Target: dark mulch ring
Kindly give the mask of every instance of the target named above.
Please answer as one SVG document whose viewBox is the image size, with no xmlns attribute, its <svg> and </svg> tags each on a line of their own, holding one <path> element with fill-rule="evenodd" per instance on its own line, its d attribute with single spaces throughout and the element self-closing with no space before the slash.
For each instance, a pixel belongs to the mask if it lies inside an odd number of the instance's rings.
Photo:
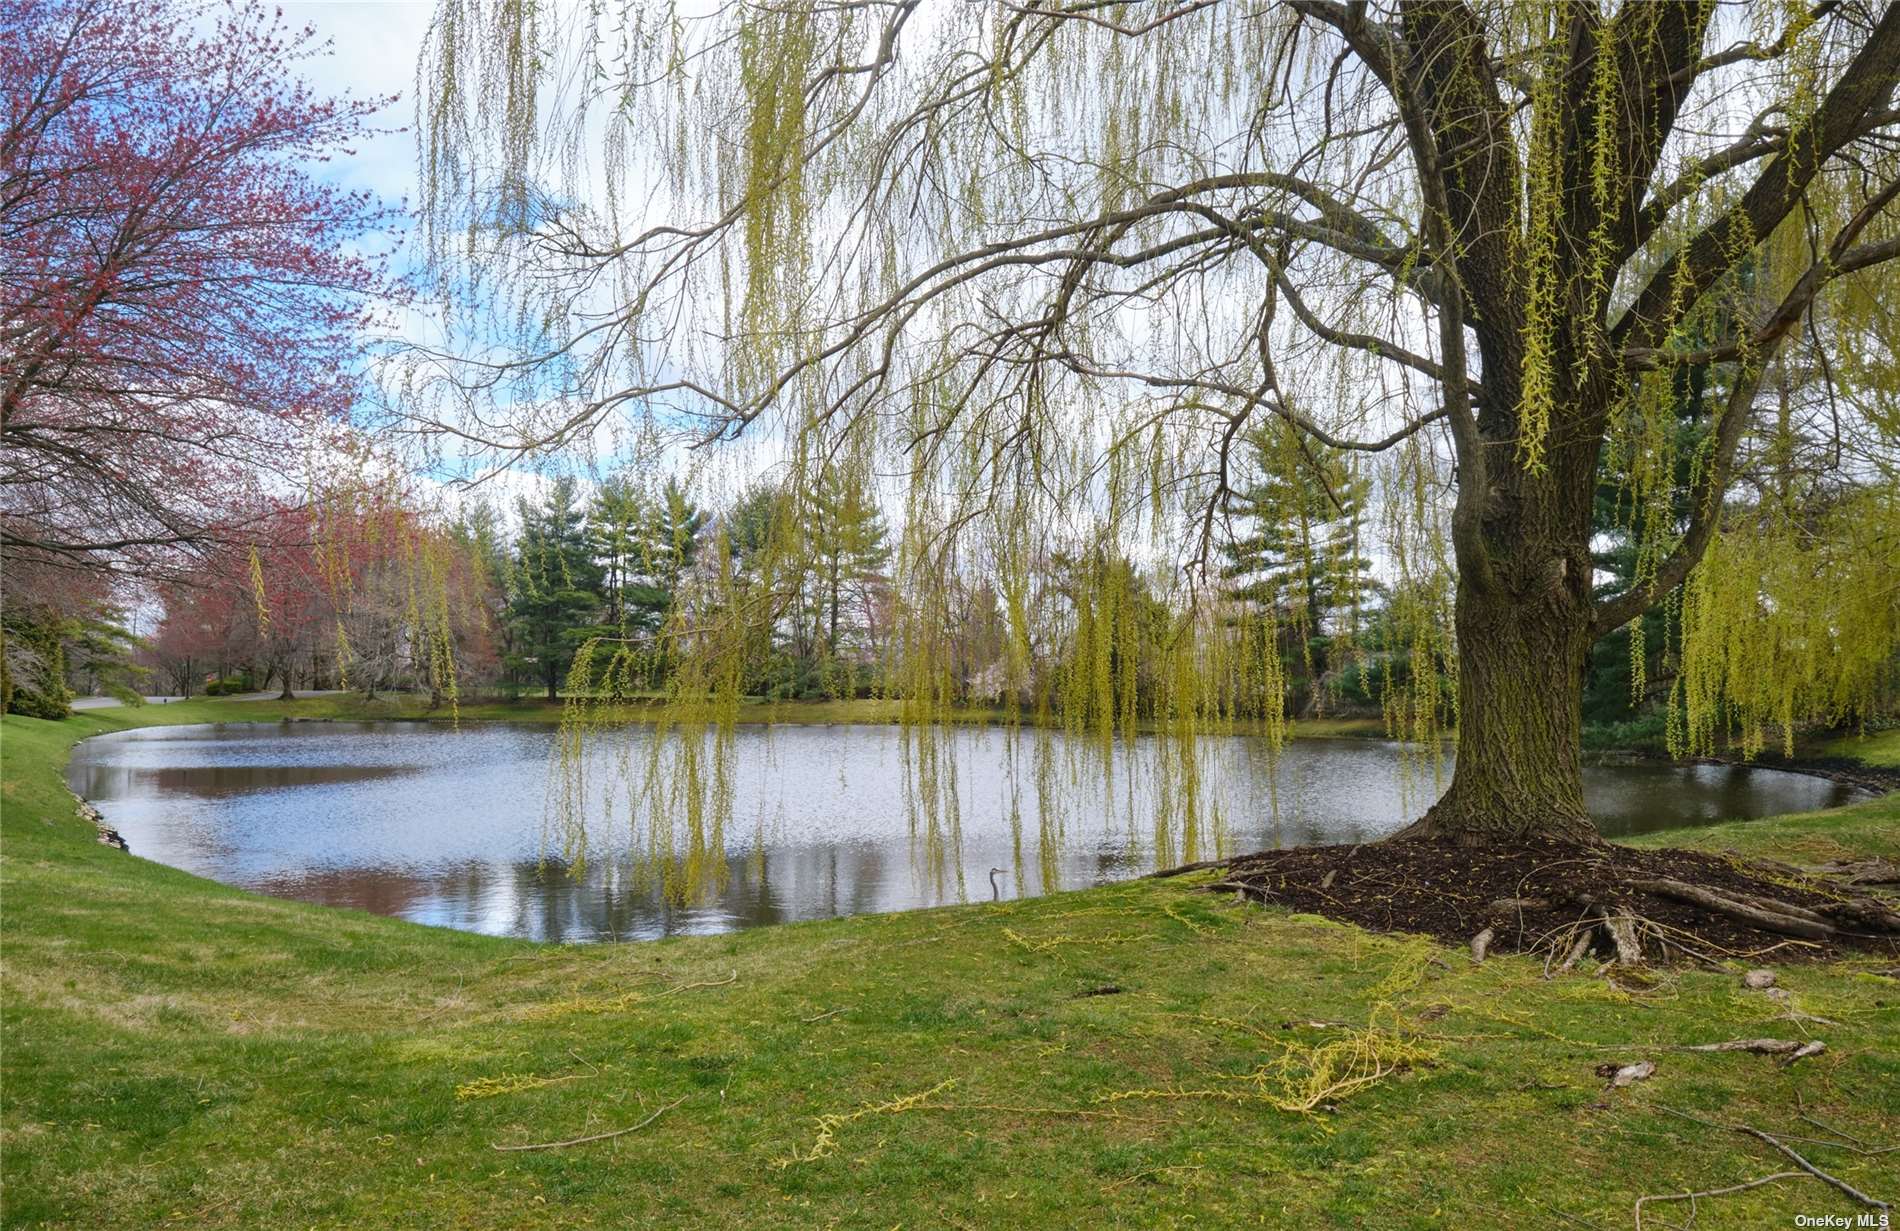
<svg viewBox="0 0 1900 1231">
<path fill-rule="evenodd" d="M 1625 963 L 1761 957 L 1772 950 L 1778 960 L 1833 956 L 1849 950 L 1900 956 L 1900 903 L 1877 893 L 1900 879 L 1900 868 L 1880 861 L 1838 866 L 1825 876 L 1785 865 L 1688 850 L 1530 842 L 1467 849 L 1425 839 L 1267 851 L 1209 865 L 1223 875 L 1207 888 L 1378 930 L 1423 933 L 1447 942 L 1471 944 L 1479 961 L 1489 952 L 1541 952 L 1554 969 L 1572 966 L 1588 957 Z"/>
</svg>

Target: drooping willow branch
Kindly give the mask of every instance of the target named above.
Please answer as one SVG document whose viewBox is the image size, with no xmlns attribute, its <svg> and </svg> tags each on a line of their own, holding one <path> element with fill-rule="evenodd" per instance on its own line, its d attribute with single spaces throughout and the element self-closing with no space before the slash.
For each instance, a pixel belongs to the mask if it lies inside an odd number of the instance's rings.
<svg viewBox="0 0 1900 1231">
<path fill-rule="evenodd" d="M 497 171 L 533 208 L 455 216 L 456 193 L 430 197 L 436 220 L 470 227 L 473 275 L 510 307 L 503 339 L 429 354 L 417 419 L 497 461 L 571 447 L 624 415 L 657 447 L 716 445 L 778 428 L 793 483 L 842 454 L 874 456 L 890 500 L 949 536 L 1091 544 L 1149 534 L 1205 577 L 1259 443 L 1325 490 L 1337 454 L 1369 455 L 1383 482 L 1385 553 L 1403 584 L 1443 585 L 1447 544 L 1464 590 L 1505 602 L 1549 602 L 1549 616 L 1600 634 L 1682 588 L 1737 505 L 1795 524 L 1801 503 L 1881 481 L 1887 379 L 1868 358 L 1890 332 L 1869 289 L 1900 251 L 1889 186 L 1900 182 L 1894 89 L 1900 30 L 1896 8 L 1834 3 L 1751 22 L 1710 4 L 1296 3 L 1266 11 L 1202 0 L 1148 8 L 1008 3 L 924 9 L 913 3 L 771 5 L 656 26 L 635 12 L 519 63 L 481 58 L 519 14 L 483 0 L 453 0 L 431 64 L 471 81 L 458 55 L 492 67 L 489 116 L 514 116 L 491 140 L 467 97 L 438 92 L 424 123 L 452 188 Z M 1611 489 L 1636 571 L 1599 601 L 1590 541 L 1599 488 Z M 549 118 L 518 109 L 566 57 L 591 73 L 580 107 Z M 1035 567 L 1001 546 L 1002 572 Z M 941 538 L 917 559 L 958 559 Z"/>
</svg>

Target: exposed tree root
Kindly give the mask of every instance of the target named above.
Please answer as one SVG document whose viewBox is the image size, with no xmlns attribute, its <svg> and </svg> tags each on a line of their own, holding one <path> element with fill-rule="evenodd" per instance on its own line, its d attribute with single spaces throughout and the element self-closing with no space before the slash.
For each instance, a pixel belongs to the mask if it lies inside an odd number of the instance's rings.
<svg viewBox="0 0 1900 1231">
<path fill-rule="evenodd" d="M 1667 878 L 1631 881 L 1631 887 L 1699 905 L 1764 930 L 1817 940 L 1830 939 L 1850 930 L 1874 936 L 1900 934 L 1900 914 L 1873 898 L 1857 898 L 1829 903 L 1818 909 L 1779 899 L 1740 892 L 1720 893 Z"/>
<path fill-rule="evenodd" d="M 1849 885 L 1900 885 L 1900 865 L 1884 859 L 1875 858 L 1866 860 L 1826 863 L 1816 867 L 1811 871 Z"/>
<path fill-rule="evenodd" d="M 1784 909 L 1776 910 L 1670 879 L 1633 881 L 1631 887 L 1687 902 L 1730 917 L 1760 929 L 1812 939 L 1825 939 L 1836 931 L 1814 914 L 1788 904 L 1780 904 Z"/>
<path fill-rule="evenodd" d="M 1865 880 L 1831 880 L 1800 869 L 1687 850 L 1643 850 L 1606 843 L 1520 842 L 1474 847 L 1417 839 L 1348 846 L 1310 847 L 1258 853 L 1159 874 L 1221 869 L 1222 877 L 1203 888 L 1383 930 L 1420 932 L 1468 947 L 1474 964 L 1502 951 L 1542 954 L 1547 975 L 1568 972 L 1588 957 L 1625 968 L 1654 960 L 1711 964 L 1776 952 L 1780 958 L 1817 957 L 1848 949 L 1900 954 L 1900 910 L 1860 886 Z M 1856 877 L 1884 877 L 1886 868 L 1847 864 Z"/>
<path fill-rule="evenodd" d="M 1591 942 L 1591 936 L 1588 930 L 1578 932 L 1564 960 L 1558 968 L 1558 973 L 1567 972 L 1575 966 L 1589 949 Z"/>
<path fill-rule="evenodd" d="M 1616 910 L 1605 915 L 1601 925 L 1610 937 L 1618 961 L 1626 965 L 1642 964 L 1643 956 L 1642 944 L 1638 936 L 1638 920 L 1627 908 Z"/>
<path fill-rule="evenodd" d="M 1192 862 L 1157 871 L 1150 874 L 1150 878 L 1159 879 L 1170 878 L 1196 872 L 1224 867 L 1230 861 L 1224 860 L 1209 860 Z"/>
</svg>

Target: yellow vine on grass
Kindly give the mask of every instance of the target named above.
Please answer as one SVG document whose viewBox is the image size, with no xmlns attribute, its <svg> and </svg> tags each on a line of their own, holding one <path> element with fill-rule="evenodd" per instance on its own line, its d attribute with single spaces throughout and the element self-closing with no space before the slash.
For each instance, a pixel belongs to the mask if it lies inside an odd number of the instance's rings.
<svg viewBox="0 0 1900 1231">
<path fill-rule="evenodd" d="M 847 1113 L 826 1113 L 816 1118 L 817 1132 L 811 1147 L 804 1151 L 796 1151 L 771 1163 L 775 1169 L 783 1170 L 795 1164 L 817 1161 L 836 1152 L 836 1134 L 839 1129 L 858 1120 L 871 1116 L 900 1114 L 924 1107 L 931 1098 L 957 1085 L 956 1079 L 947 1079 L 928 1089 L 885 1102 L 867 1104 Z"/>
<path fill-rule="evenodd" d="M 503 1074 L 496 1076 L 479 1078 L 458 1084 L 455 1090 L 456 1100 L 462 1101 L 487 1098 L 540 1088 L 573 1080 L 583 1075 L 573 1074 L 560 1077 L 543 1077 L 532 1075 Z"/>
</svg>

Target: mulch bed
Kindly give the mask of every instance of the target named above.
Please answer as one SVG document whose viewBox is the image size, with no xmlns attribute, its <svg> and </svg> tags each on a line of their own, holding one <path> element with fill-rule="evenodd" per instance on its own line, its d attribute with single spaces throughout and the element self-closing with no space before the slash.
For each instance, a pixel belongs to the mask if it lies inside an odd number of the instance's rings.
<svg viewBox="0 0 1900 1231">
<path fill-rule="evenodd" d="M 1893 899 L 1874 899 L 1866 889 L 1803 875 L 1797 869 L 1697 851 L 1531 842 L 1466 848 L 1424 839 L 1266 851 L 1208 865 L 1223 874 L 1210 888 L 1376 930 L 1422 933 L 1449 943 L 1466 943 L 1488 928 L 1490 952 L 1546 952 L 1559 958 L 1588 935 L 1588 955 L 1615 956 L 1611 930 L 1591 928 L 1591 922 L 1630 916 L 1638 921 L 1643 948 L 1652 956 L 1672 960 L 1758 956 L 1772 949 L 1777 959 L 1835 956 L 1846 949 L 1900 956 L 1900 917 L 1892 913 Z M 1793 908 L 1798 919 L 1821 919 L 1832 935 L 1798 938 L 1680 898 L 1680 885 L 1713 892 L 1728 902 L 1768 903 Z"/>
</svg>

